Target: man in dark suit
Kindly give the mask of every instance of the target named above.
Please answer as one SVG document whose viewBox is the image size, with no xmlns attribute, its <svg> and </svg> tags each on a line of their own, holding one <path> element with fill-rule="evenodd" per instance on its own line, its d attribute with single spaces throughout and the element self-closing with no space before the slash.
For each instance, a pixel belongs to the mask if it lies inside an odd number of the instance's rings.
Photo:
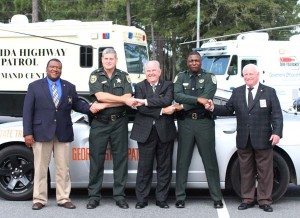
<svg viewBox="0 0 300 218">
<path fill-rule="evenodd" d="M 57 205 L 71 210 L 77 207 L 71 202 L 69 197 L 71 189 L 69 170 L 70 143 L 74 138 L 71 118 L 70 114 L 72 109 L 83 113 L 89 113 L 90 108 L 89 104 L 79 100 L 76 90 L 74 85 L 67 81 L 60 79 L 62 68 L 62 63 L 57 59 L 51 59 L 48 63 L 46 69 L 47 77 L 33 82 L 29 84 L 27 93 L 25 98 L 23 110 L 23 133 L 25 140 L 25 144 L 33 149 L 35 173 L 34 178 L 33 204 L 32 209 L 39 210 L 43 208 L 47 202 L 47 173 L 52 151 L 54 152 L 56 171 L 56 199 Z"/>
<path fill-rule="evenodd" d="M 272 202 L 273 174 L 273 148 L 279 141 L 282 136 L 283 122 L 282 112 L 278 98 L 274 89 L 259 83 L 259 72 L 257 66 L 253 64 L 248 64 L 243 69 L 243 73 L 245 84 L 233 90 L 232 95 L 226 105 L 214 105 L 211 99 L 205 107 L 210 110 L 216 115 L 231 115 L 235 112 L 237 123 L 237 131 L 236 142 L 239 161 L 240 165 L 241 183 L 241 192 L 242 202 L 237 209 L 244 210 L 255 206 L 255 188 L 256 174 L 258 177 L 257 196 L 257 200 L 260 208 L 267 212 L 272 212 L 273 208 L 270 206 Z"/>
<path fill-rule="evenodd" d="M 146 79 L 136 85 L 135 94 L 135 98 L 140 99 L 137 101 L 145 105 L 136 107 L 138 111 L 135 118 L 133 128 L 130 137 L 138 142 L 139 154 L 139 159 L 136 183 L 136 189 L 137 203 L 135 207 L 138 209 L 144 208 L 148 205 L 147 198 L 149 194 L 151 186 L 153 169 L 153 164 L 154 158 L 156 158 L 157 164 L 157 168 L 156 205 L 162 208 L 169 208 L 169 207 L 166 201 L 167 200 L 172 174 L 172 157 L 174 141 L 176 137 L 176 129 L 173 116 L 172 115 L 176 108 L 172 106 L 173 96 L 173 85 L 171 81 L 167 81 L 160 79 L 161 71 L 158 61 L 149 61 L 145 66 Z"/>
</svg>

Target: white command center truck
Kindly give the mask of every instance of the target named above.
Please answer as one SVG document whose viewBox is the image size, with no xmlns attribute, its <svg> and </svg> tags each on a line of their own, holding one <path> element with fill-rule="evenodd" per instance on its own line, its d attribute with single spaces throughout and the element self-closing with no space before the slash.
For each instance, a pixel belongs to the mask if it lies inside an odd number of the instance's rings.
<svg viewBox="0 0 300 218">
<path fill-rule="evenodd" d="M 62 78 L 75 84 L 79 95 L 84 98 L 89 99 L 89 90 L 88 83 L 90 73 L 102 66 L 101 59 L 102 52 L 105 48 L 112 47 L 117 51 L 118 59 L 117 68 L 129 73 L 133 85 L 143 79 L 143 65 L 148 59 L 148 52 L 146 36 L 144 31 L 132 26 L 124 26 L 114 24 L 110 21 L 83 22 L 76 20 L 60 20 L 56 21 L 48 20 L 44 22 L 29 23 L 27 17 L 23 15 L 15 15 L 8 24 L 0 23 L 0 113 L 0 117 L 6 116 L 17 117 L 22 116 L 23 102 L 29 83 L 46 76 L 46 66 L 48 61 L 53 58 L 58 58 L 63 63 Z"/>
<path fill-rule="evenodd" d="M 218 89 L 228 91 L 232 91 L 232 89 L 241 85 L 244 84 L 242 70 L 245 65 L 249 63 L 252 63 L 257 65 L 260 71 L 260 81 L 261 83 L 275 88 L 283 109 L 290 109 L 294 100 L 300 96 L 300 68 L 299 64 L 300 60 L 300 35 L 295 35 L 286 41 L 275 41 L 269 40 L 269 35 L 266 33 L 252 32 L 254 33 L 248 33 L 240 34 L 236 40 L 231 40 L 221 41 L 211 40 L 202 44 L 201 48 L 197 49 L 200 53 L 202 57 L 202 68 L 207 71 L 217 75 Z"/>
</svg>

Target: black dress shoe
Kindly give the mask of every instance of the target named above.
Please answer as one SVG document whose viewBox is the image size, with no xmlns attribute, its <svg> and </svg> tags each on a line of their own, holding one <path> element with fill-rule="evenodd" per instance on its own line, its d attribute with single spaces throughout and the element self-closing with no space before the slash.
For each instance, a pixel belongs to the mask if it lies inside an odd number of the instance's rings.
<svg viewBox="0 0 300 218">
<path fill-rule="evenodd" d="M 124 199 L 116 201 L 116 205 L 123 209 L 128 209 L 129 207 L 129 206 L 126 201 L 127 200 Z"/>
<path fill-rule="evenodd" d="M 141 209 L 149 205 L 148 204 L 147 202 L 137 202 L 137 204 L 135 206 L 136 209 Z"/>
<path fill-rule="evenodd" d="M 45 205 L 39 202 L 35 203 L 34 203 L 32 207 L 32 210 L 38 210 L 42 209 Z"/>
<path fill-rule="evenodd" d="M 86 206 L 87 209 L 95 209 L 98 205 L 99 207 L 99 201 L 93 200 L 89 200 L 88 204 Z"/>
<path fill-rule="evenodd" d="M 249 203 L 242 203 L 238 206 L 238 210 L 245 210 L 249 208 L 251 208 L 255 206 L 255 203 L 253 202 Z"/>
<path fill-rule="evenodd" d="M 259 208 L 263 209 L 265 212 L 273 212 L 273 208 L 269 205 L 265 204 L 266 205 L 259 205 Z"/>
<path fill-rule="evenodd" d="M 160 207 L 161 208 L 165 208 L 165 209 L 169 208 L 169 206 L 166 201 L 156 201 L 156 205 Z"/>
<path fill-rule="evenodd" d="M 219 209 L 219 208 L 223 208 L 223 204 L 221 200 L 217 200 L 219 201 L 214 201 L 214 208 Z"/>
<path fill-rule="evenodd" d="M 183 200 L 178 200 L 177 202 L 176 200 L 175 207 L 178 208 L 184 208 L 185 206 L 185 201 Z"/>
</svg>

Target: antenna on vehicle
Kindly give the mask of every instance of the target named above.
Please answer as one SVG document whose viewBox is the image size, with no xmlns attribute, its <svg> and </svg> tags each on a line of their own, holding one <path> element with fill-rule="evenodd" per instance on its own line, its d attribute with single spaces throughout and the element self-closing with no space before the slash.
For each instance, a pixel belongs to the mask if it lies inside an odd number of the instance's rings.
<svg viewBox="0 0 300 218">
<path fill-rule="evenodd" d="M 214 40 L 222 38 L 225 38 L 242 34 L 246 33 L 261 32 L 275 30 L 286 29 L 293 28 L 299 26 L 300 26 L 300 24 L 293 24 L 295 25 L 290 25 L 278 27 L 264 28 L 265 29 L 254 30 L 250 31 L 242 32 L 231 34 L 220 36 L 205 38 L 203 39 L 190 41 L 179 43 L 180 45 L 193 43 L 199 41 L 203 41 Z"/>
</svg>

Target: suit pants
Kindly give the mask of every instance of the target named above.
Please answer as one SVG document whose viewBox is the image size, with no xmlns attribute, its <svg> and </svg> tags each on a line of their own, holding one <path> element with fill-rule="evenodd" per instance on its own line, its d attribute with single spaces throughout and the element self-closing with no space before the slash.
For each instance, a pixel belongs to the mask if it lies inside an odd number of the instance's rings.
<svg viewBox="0 0 300 218">
<path fill-rule="evenodd" d="M 156 166 L 157 177 L 156 194 L 156 201 L 166 201 L 168 196 L 172 174 L 172 158 L 174 142 L 173 140 L 169 142 L 164 143 L 160 140 L 155 126 L 153 126 L 149 137 L 145 143 L 138 142 L 139 154 L 139 158 L 137 175 L 136 182 L 136 194 L 138 202 L 147 202 L 147 198 L 150 192 L 152 180 L 153 172 L 153 168 L 154 158 L 156 158 L 157 165 Z"/>
<path fill-rule="evenodd" d="M 100 122 L 95 119 L 92 120 L 89 138 L 89 147 L 90 169 L 88 191 L 89 200 L 93 200 L 100 201 L 101 197 L 101 191 L 104 173 L 104 165 L 107 149 L 107 145 L 110 144 L 113 161 L 113 175 L 114 179 L 113 190 L 113 197 L 116 201 L 121 200 L 125 198 L 125 188 L 127 180 L 128 172 L 128 117 L 123 117 L 111 122 L 107 123 Z"/>
<path fill-rule="evenodd" d="M 273 149 L 255 150 L 251 148 L 245 149 L 238 149 L 238 155 L 240 167 L 241 181 L 241 192 L 242 202 L 247 203 L 253 202 L 255 197 L 255 191 L 256 175 L 258 176 L 257 181 L 258 181 L 257 190 L 257 200 L 260 205 L 268 204 L 268 205 L 272 203 L 273 176 Z"/>
<path fill-rule="evenodd" d="M 176 187 L 175 191 L 177 200 L 185 200 L 186 196 L 186 192 L 185 191 L 187 183 L 188 173 L 194 149 L 196 143 L 198 150 L 202 159 L 206 175 L 210 193 L 211 198 L 215 201 L 222 199 L 222 195 L 220 186 L 220 182 L 219 171 L 215 148 L 215 128 L 214 120 L 205 118 L 206 119 L 201 119 L 195 120 L 188 118 L 182 120 L 178 120 L 178 147 L 177 154 L 176 177 Z"/>
<path fill-rule="evenodd" d="M 32 145 L 34 157 L 34 166 L 35 170 L 34 177 L 33 204 L 39 202 L 43 204 L 47 204 L 48 194 L 48 186 L 47 182 L 48 174 L 48 169 L 51 157 L 52 151 L 53 151 L 55 161 L 56 177 L 56 200 L 58 204 L 62 204 L 66 202 L 70 201 L 71 182 L 70 180 L 69 169 L 70 143 L 63 143 L 58 141 L 56 137 L 53 141 L 47 142 L 36 142 Z"/>
</svg>

